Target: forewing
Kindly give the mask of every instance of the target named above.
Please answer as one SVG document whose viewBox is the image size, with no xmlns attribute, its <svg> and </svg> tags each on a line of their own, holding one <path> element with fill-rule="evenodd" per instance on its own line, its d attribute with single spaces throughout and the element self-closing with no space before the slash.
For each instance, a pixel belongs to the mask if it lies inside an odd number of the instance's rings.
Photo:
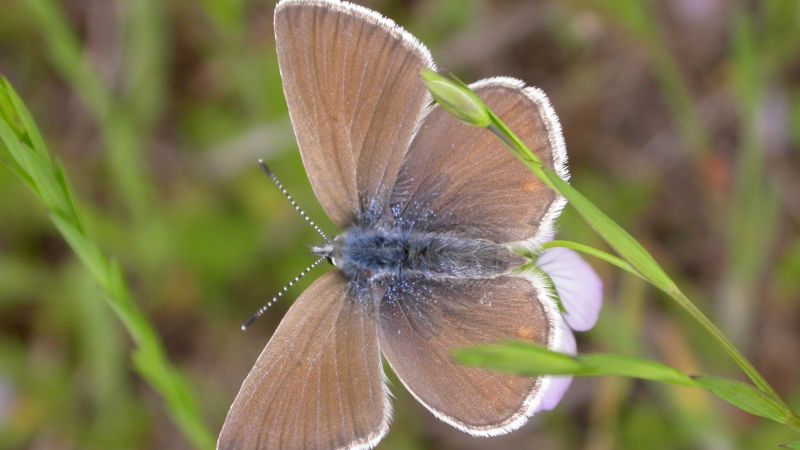
<svg viewBox="0 0 800 450">
<path fill-rule="evenodd" d="M 494 343 L 505 340 L 523 340 L 558 349 L 564 333 L 556 305 L 528 280 L 521 278 L 503 277 L 494 279 L 433 281 L 418 279 L 392 280 L 380 303 L 379 338 L 381 350 L 400 379 L 410 392 L 440 419 L 470 434 L 487 436 L 505 433 L 521 427 L 537 409 L 550 378 L 525 378 L 456 364 L 450 355 L 453 350 L 477 344 Z"/>
<path fill-rule="evenodd" d="M 218 448 L 227 450 L 308 449 L 362 449 L 374 447 L 387 430 L 390 412 L 385 390 L 377 345 L 376 324 L 368 305 L 361 305 L 348 294 L 345 280 L 338 272 L 325 274 L 308 288 L 291 307 L 244 382 L 228 414 L 219 437 Z"/>
<path fill-rule="evenodd" d="M 278 58 L 285 95 L 302 158 L 312 186 L 322 206 L 336 224 L 343 227 L 351 223 L 355 214 L 373 209 L 379 215 L 395 181 L 400 162 L 428 100 L 428 94 L 420 78 L 420 69 L 433 66 L 429 51 L 412 36 L 389 20 L 365 8 L 345 2 L 322 0 L 285 0 L 276 7 L 274 23 Z"/>
<path fill-rule="evenodd" d="M 385 216 L 406 226 L 434 231 L 454 231 L 503 243 L 521 241 L 540 243 L 552 236 L 552 224 L 565 202 L 548 188 L 515 158 L 489 130 L 464 125 L 437 106 L 433 108 L 423 121 L 404 160 L 391 201 L 393 206 Z M 493 111 L 531 148 L 547 167 L 555 170 L 562 178 L 567 179 L 566 154 L 559 123 L 545 95 L 538 89 L 524 86 L 520 81 L 504 78 L 494 78 L 477 82 L 471 86 Z"/>
</svg>

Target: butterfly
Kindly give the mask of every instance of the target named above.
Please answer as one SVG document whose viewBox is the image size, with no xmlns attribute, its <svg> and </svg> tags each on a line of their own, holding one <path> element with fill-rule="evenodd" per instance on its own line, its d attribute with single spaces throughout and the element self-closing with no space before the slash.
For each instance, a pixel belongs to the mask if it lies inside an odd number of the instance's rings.
<svg viewBox="0 0 800 450">
<path fill-rule="evenodd" d="M 577 254 L 565 249 L 548 250 L 537 259 L 541 271 L 523 270 L 531 261 L 519 249 L 539 254 L 541 244 L 553 238 L 555 220 L 566 203 L 517 161 L 489 131 L 463 125 L 434 104 L 419 76 L 422 69 L 436 70 L 431 54 L 419 41 L 390 20 L 366 8 L 333 0 L 283 0 L 276 6 L 274 22 L 278 59 L 285 95 L 302 160 L 316 196 L 330 219 L 343 231 L 312 250 L 335 266 L 307 288 L 294 302 L 243 383 L 229 411 L 218 440 L 219 449 L 370 449 L 387 433 L 392 412 L 382 356 L 409 392 L 439 419 L 473 436 L 496 436 L 520 428 L 535 412 L 555 407 L 569 384 L 569 378 L 547 377 L 528 378 L 458 365 L 450 355 L 455 348 L 512 339 L 527 341 L 563 352 L 576 352 L 572 329 L 585 330 L 593 326 L 600 303 L 601 280 Z M 561 178 L 568 179 L 566 150 L 559 122 L 545 94 L 511 78 L 488 78 L 470 86 Z M 553 282 L 564 308 L 560 309 L 549 281 Z"/>
</svg>

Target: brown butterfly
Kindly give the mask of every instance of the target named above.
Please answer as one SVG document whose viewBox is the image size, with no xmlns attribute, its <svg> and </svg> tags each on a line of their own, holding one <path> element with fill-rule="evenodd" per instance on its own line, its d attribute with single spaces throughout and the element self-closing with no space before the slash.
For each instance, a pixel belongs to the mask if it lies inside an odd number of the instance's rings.
<svg viewBox="0 0 800 450">
<path fill-rule="evenodd" d="M 539 253 L 540 245 L 553 237 L 553 224 L 566 202 L 525 169 L 488 130 L 466 127 L 434 105 L 419 75 L 423 68 L 436 69 L 428 49 L 395 23 L 364 7 L 332 0 L 283 0 L 276 6 L 274 27 L 283 86 L 302 159 L 316 196 L 333 222 L 345 231 L 312 250 L 337 268 L 316 280 L 293 304 L 245 380 L 226 418 L 218 443 L 219 449 L 372 449 L 388 431 L 391 410 L 381 353 L 410 393 L 440 419 L 474 436 L 500 435 L 521 427 L 535 412 L 555 406 L 569 383 L 569 378 L 527 378 L 460 366 L 449 355 L 455 348 L 519 338 L 560 351 L 575 352 L 575 342 L 570 328 L 584 330 L 593 326 L 600 305 L 601 283 L 590 267 L 571 251 L 546 251 L 537 262 L 544 272 L 519 270 L 530 261 L 514 249 Z M 557 117 L 543 92 L 510 78 L 490 78 L 470 86 L 559 176 L 567 180 L 566 151 Z M 566 312 L 563 316 L 551 287 L 551 277 Z"/>
</svg>

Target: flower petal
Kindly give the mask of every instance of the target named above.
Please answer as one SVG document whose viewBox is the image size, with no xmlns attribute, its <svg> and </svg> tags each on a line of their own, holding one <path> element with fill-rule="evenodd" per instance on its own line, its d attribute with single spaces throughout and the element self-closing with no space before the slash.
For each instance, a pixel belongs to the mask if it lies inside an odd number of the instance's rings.
<svg viewBox="0 0 800 450">
<path fill-rule="evenodd" d="M 538 265 L 553 281 L 555 288 L 566 311 L 565 316 L 567 322 L 571 328 L 577 331 L 585 331 L 591 329 L 597 320 L 602 303 L 602 296 L 603 286 L 602 281 L 593 268 L 574 251 L 566 248 L 557 247 L 543 251 L 538 260 Z"/>
<path fill-rule="evenodd" d="M 554 409 L 562 398 L 570 385 L 572 380 L 572 376 L 553 376 L 543 395 L 539 408 L 540 412 Z M 573 334 L 569 327 L 564 326 L 564 333 L 561 346 L 553 349 L 553 350 L 573 355 L 576 354 L 576 342 Z"/>
</svg>

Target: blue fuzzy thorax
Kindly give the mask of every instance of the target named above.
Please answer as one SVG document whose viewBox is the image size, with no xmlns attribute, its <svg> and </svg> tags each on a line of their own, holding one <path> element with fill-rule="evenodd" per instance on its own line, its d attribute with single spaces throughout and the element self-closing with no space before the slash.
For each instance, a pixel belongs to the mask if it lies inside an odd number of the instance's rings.
<svg viewBox="0 0 800 450">
<path fill-rule="evenodd" d="M 505 246 L 487 240 L 464 237 L 446 233 L 419 232 L 373 227 L 361 227 L 356 225 L 332 241 L 330 252 L 331 260 L 348 279 L 380 280 L 387 277 L 412 276 L 431 279 L 476 278 L 491 278 L 505 274 L 524 263 L 525 259 L 515 254 Z"/>
</svg>

